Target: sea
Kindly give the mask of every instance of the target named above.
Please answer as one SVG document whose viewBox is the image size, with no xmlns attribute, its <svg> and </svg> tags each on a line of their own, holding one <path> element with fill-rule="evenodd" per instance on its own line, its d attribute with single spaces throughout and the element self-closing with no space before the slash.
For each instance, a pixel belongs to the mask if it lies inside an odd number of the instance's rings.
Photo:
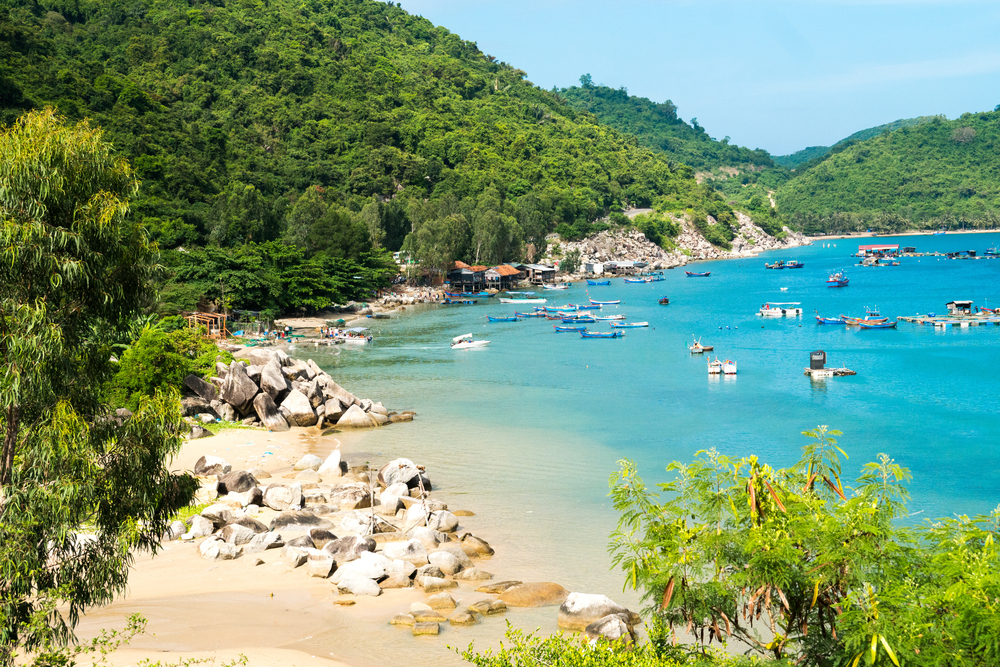
<svg viewBox="0 0 1000 667">
<path fill-rule="evenodd" d="M 371 320 L 372 345 L 292 350 L 292 356 L 310 356 L 353 393 L 383 401 L 391 410 L 415 410 L 416 420 L 366 433 L 352 446 L 351 465 L 404 456 L 426 466 L 437 494 L 453 507 L 475 511 L 467 526 L 494 545 L 498 555 L 482 566 L 502 578 L 560 583 L 569 590 L 605 594 L 636 609 L 643 604 L 612 563 L 607 547 L 618 518 L 608 496 L 609 478 L 625 459 L 632 460 L 649 487 L 672 479 L 666 468 L 671 461 L 687 462 L 709 447 L 734 457 L 754 455 L 774 468 L 794 465 L 807 441 L 802 432 L 823 425 L 843 432 L 838 443 L 850 456 L 842 465 L 848 483 L 883 452 L 912 472 L 909 522 L 988 513 L 1000 505 L 1000 326 L 940 328 L 903 322 L 893 331 L 816 324 L 815 314 L 861 316 L 874 309 L 889 317 L 946 312 L 946 302 L 967 299 L 982 307 L 1000 306 L 1000 259 L 902 258 L 898 267 L 861 268 L 852 254 L 864 243 L 912 245 L 921 253 L 983 250 L 1000 245 L 1000 233 L 817 240 L 810 246 L 764 253 L 754 258 L 692 263 L 687 270 L 711 272 L 707 278 L 686 277 L 684 268 L 664 271 L 665 281 L 633 285 L 612 277 L 610 287 L 576 283 L 566 291 L 535 291 L 551 305 L 621 300 L 600 312 L 650 324 L 618 339 L 584 339 L 573 333 L 555 333 L 552 320 L 534 319 L 492 324 L 486 318 L 532 309 L 481 298 L 475 306 L 413 306 L 387 320 Z M 385 625 L 385 652 L 371 656 L 370 665 L 400 657 L 417 664 L 459 664 L 457 654 L 445 645 L 495 645 L 503 629 L 499 622 L 430 642 L 397 639 Z M 829 366 L 851 368 L 858 375 L 814 380 L 804 374 L 812 351 L 824 350 Z M 555 632 L 555 610 L 547 608 L 508 614 L 514 626 Z M 802 317 L 761 318 L 757 311 L 767 302 L 793 302 L 803 309 Z M 709 377 L 708 356 L 737 361 L 735 377 Z M 451 350 L 451 338 L 466 333 L 491 341 L 487 348 Z M 766 270 L 763 265 L 780 259 L 804 262 L 802 270 Z M 842 269 L 851 280 L 847 287 L 828 288 L 827 276 Z M 715 347 L 711 355 L 692 355 L 687 348 L 695 338 Z M 369 658 L 347 652 L 339 656 L 362 664 Z M 595 330 L 611 330 L 603 321 L 589 326 Z"/>
</svg>

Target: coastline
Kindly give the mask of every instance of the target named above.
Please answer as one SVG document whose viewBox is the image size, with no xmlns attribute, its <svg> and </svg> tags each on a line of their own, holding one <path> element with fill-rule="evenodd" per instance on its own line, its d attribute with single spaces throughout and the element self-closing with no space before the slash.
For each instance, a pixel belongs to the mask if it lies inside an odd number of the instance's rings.
<svg viewBox="0 0 1000 667">
<path fill-rule="evenodd" d="M 805 236 L 811 242 L 857 238 L 889 238 L 903 236 L 932 236 L 936 234 L 933 230 L 911 230 L 901 232 L 888 234 L 863 232 L 834 235 L 812 236 Z M 948 230 L 945 235 L 999 233 L 1000 229 L 976 229 L 974 230 Z"/>
</svg>

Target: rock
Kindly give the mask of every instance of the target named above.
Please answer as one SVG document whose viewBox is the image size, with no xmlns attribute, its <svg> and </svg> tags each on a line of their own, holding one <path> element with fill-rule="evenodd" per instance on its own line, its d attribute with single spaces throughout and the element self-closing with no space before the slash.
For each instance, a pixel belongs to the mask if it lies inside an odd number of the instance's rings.
<svg viewBox="0 0 1000 667">
<path fill-rule="evenodd" d="M 319 578 L 328 578 L 333 571 L 336 565 L 333 558 L 325 554 L 310 554 L 307 559 L 306 566 L 306 572 L 308 576 Z"/>
<path fill-rule="evenodd" d="M 456 626 L 465 626 L 474 625 L 479 622 L 477 616 L 469 610 L 462 610 L 452 615 L 448 620 L 451 625 Z"/>
<path fill-rule="evenodd" d="M 362 485 L 353 485 L 336 488 L 330 495 L 330 502 L 335 504 L 342 510 L 350 510 L 367 508 L 372 506 L 372 497 L 369 489 Z"/>
<path fill-rule="evenodd" d="M 431 564 L 436 566 L 447 575 L 454 575 L 462 570 L 462 566 L 453 554 L 445 552 L 433 552 L 428 555 L 428 560 Z"/>
<path fill-rule="evenodd" d="M 166 530 L 162 538 L 162 541 L 171 541 L 179 538 L 187 532 L 187 528 L 184 523 L 178 520 L 171 523 Z"/>
<path fill-rule="evenodd" d="M 411 578 L 400 572 L 392 572 L 387 575 L 387 577 L 379 582 L 379 585 L 383 590 L 388 589 L 395 589 L 412 587 L 413 583 Z"/>
<path fill-rule="evenodd" d="M 255 536 L 244 548 L 247 553 L 259 553 L 269 549 L 282 548 L 284 543 L 280 534 L 272 532 L 267 532 Z"/>
<path fill-rule="evenodd" d="M 261 489 L 256 486 L 243 493 L 230 492 L 226 497 L 226 502 L 231 501 L 236 503 L 241 507 L 247 507 L 251 505 L 257 505 L 258 507 L 263 504 L 263 493 Z"/>
<path fill-rule="evenodd" d="M 509 588 L 499 595 L 501 600 L 511 607 L 533 607 L 555 605 L 561 604 L 569 595 L 569 591 L 557 584 L 549 582 L 534 582 L 532 583 L 523 583 Z"/>
<path fill-rule="evenodd" d="M 469 610 L 478 613 L 489 616 L 504 613 L 507 611 L 507 605 L 503 602 L 499 600 L 482 600 L 469 605 Z"/>
<path fill-rule="evenodd" d="M 187 533 L 191 538 L 206 537 L 213 534 L 215 530 L 214 522 L 200 515 L 196 515 L 190 519 L 190 527 Z"/>
<path fill-rule="evenodd" d="M 247 471 L 251 474 L 258 480 L 270 478 L 271 474 L 259 467 L 252 467 Z"/>
<path fill-rule="evenodd" d="M 459 525 L 458 518 L 450 512 L 445 510 L 431 512 L 427 520 L 427 527 L 431 529 L 446 533 L 455 532 Z"/>
<path fill-rule="evenodd" d="M 328 375 L 319 375 L 319 380 L 322 387 L 324 395 L 327 399 L 336 398 L 346 408 L 356 404 L 360 403 L 358 398 L 344 389 L 334 381 Z"/>
<path fill-rule="evenodd" d="M 428 563 L 428 553 L 426 547 L 418 540 L 413 539 L 403 542 L 388 543 L 384 546 L 382 552 L 387 558 L 402 560 L 417 565 L 424 565 Z"/>
<path fill-rule="evenodd" d="M 211 424 L 216 422 L 217 418 L 214 414 L 208 413 L 205 413 L 197 415 L 197 419 L 204 424 Z"/>
<path fill-rule="evenodd" d="M 289 423 L 294 426 L 305 427 L 312 426 L 317 423 L 317 417 L 307 397 L 302 393 L 296 390 L 292 390 L 281 402 L 281 406 L 289 411 Z M 312 457 L 318 459 L 317 467 L 323 462 L 316 457 Z"/>
<path fill-rule="evenodd" d="M 321 478 L 317 472 L 311 469 L 307 469 L 300 472 L 296 475 L 294 479 L 301 482 L 317 483 L 321 481 Z"/>
<path fill-rule="evenodd" d="M 324 462 L 324 460 L 313 454 L 306 454 L 295 463 L 292 470 L 299 471 L 309 470 L 318 471 L 320 467 Z"/>
<path fill-rule="evenodd" d="M 444 578 L 445 575 L 437 566 L 428 564 L 417 568 L 415 572 L 415 577 L 418 579 L 427 576 L 439 578 Z"/>
<path fill-rule="evenodd" d="M 317 471 L 321 476 L 341 476 L 341 463 L 342 457 L 339 449 L 335 449 L 322 463 L 319 467 Z"/>
<path fill-rule="evenodd" d="M 390 423 L 390 419 L 387 417 L 378 413 L 370 412 L 368 415 L 371 421 L 374 426 L 383 426 Z"/>
<path fill-rule="evenodd" d="M 303 549 L 294 547 L 290 548 L 286 546 L 282 553 L 281 560 L 292 569 L 300 567 L 307 561 L 307 554 Z"/>
<path fill-rule="evenodd" d="M 402 502 L 399 497 L 389 495 L 384 493 L 380 496 L 379 503 L 376 508 L 377 513 L 383 516 L 394 517 L 398 511 L 404 507 Z"/>
<path fill-rule="evenodd" d="M 596 620 L 592 623 L 587 625 L 584 630 L 588 638 L 592 640 L 603 638 L 610 641 L 616 641 L 621 640 L 630 644 L 635 641 L 634 629 L 627 623 L 622 614 L 612 614 Z"/>
<path fill-rule="evenodd" d="M 251 365 L 262 367 L 267 365 L 272 359 L 276 359 L 275 355 L 275 351 L 264 348 L 251 348 L 247 354 L 248 359 Z"/>
<path fill-rule="evenodd" d="M 569 594 L 560 606 L 558 620 L 558 628 L 576 631 L 582 631 L 593 622 L 613 614 L 623 614 L 631 626 L 641 622 L 638 615 L 619 605 L 606 596 L 597 594 L 587 594 L 574 592 Z"/>
<path fill-rule="evenodd" d="M 419 487 L 422 481 L 425 490 L 432 490 L 429 479 L 412 460 L 400 458 L 389 462 L 378 471 L 378 482 L 387 488 L 397 483 L 404 484 L 409 488 Z"/>
<path fill-rule="evenodd" d="M 280 412 L 269 394 L 264 393 L 260 393 L 253 399 L 253 407 L 262 424 L 270 431 L 277 432 L 286 431 L 290 429 L 288 423 Z"/>
<path fill-rule="evenodd" d="M 406 535 L 412 539 L 417 539 L 429 550 L 435 549 L 442 544 L 448 542 L 448 536 L 444 533 L 422 526 L 418 526 L 408 531 Z"/>
<path fill-rule="evenodd" d="M 405 414 L 392 415 L 389 419 L 389 423 L 394 423 L 411 422 L 413 419 L 413 414 Z"/>
<path fill-rule="evenodd" d="M 410 614 L 398 614 L 390 620 L 390 625 L 407 626 L 412 627 L 415 623 L 415 618 Z"/>
<path fill-rule="evenodd" d="M 378 584 L 371 579 L 363 578 L 350 578 L 342 580 L 337 584 L 339 588 L 355 595 L 379 596 L 382 591 Z"/>
<path fill-rule="evenodd" d="M 338 565 L 352 561 L 359 558 L 364 552 L 374 552 L 376 545 L 375 541 L 370 538 L 354 535 L 348 535 L 329 542 L 323 547 L 323 551 L 327 552 L 334 558 Z"/>
<path fill-rule="evenodd" d="M 260 379 L 260 389 L 270 397 L 275 404 L 280 403 L 291 390 L 291 385 L 289 381 L 282 372 L 281 367 L 277 359 L 272 359 L 262 367 Z"/>
<path fill-rule="evenodd" d="M 223 495 L 234 492 L 239 493 L 247 492 L 251 489 L 256 487 L 257 481 L 252 474 L 246 471 L 232 471 L 221 476 L 218 481 L 217 486 L 219 494 Z"/>
<path fill-rule="evenodd" d="M 437 577 L 424 576 L 417 579 L 417 581 L 426 593 L 434 593 L 440 591 L 449 590 L 458 586 L 457 582 Z"/>
<path fill-rule="evenodd" d="M 236 558 L 239 554 L 237 547 L 224 541 L 217 537 L 213 536 L 205 539 L 199 546 L 199 552 L 203 559 L 212 561 L 217 560 L 228 560 Z"/>
<path fill-rule="evenodd" d="M 474 567 L 467 568 L 455 575 L 455 580 L 466 581 L 479 581 L 492 579 L 494 575 Z"/>
<path fill-rule="evenodd" d="M 216 503 L 202 510 L 201 516 L 211 521 L 216 529 L 219 529 L 233 521 L 234 517 L 232 511 L 227 505 L 220 503 Z"/>
<path fill-rule="evenodd" d="M 228 543 L 239 546 L 249 543 L 256 535 L 253 530 L 244 526 L 234 523 L 224 526 L 220 531 L 219 536 Z"/>
<path fill-rule="evenodd" d="M 337 426 L 341 428 L 369 428 L 375 425 L 369 415 L 363 411 L 358 405 L 351 405 L 337 421 Z"/>
<path fill-rule="evenodd" d="M 233 407 L 226 403 L 222 403 L 218 411 L 219 417 L 221 420 L 229 422 L 237 422 L 239 415 Z"/>
<path fill-rule="evenodd" d="M 409 487 L 404 483 L 397 482 L 386 487 L 382 493 L 382 495 L 388 495 L 396 497 L 404 497 L 409 496 Z"/>
<path fill-rule="evenodd" d="M 218 399 L 219 395 L 218 389 L 212 384 L 193 374 L 188 374 L 183 381 L 185 385 L 201 398 L 208 402 Z"/>
<path fill-rule="evenodd" d="M 338 398 L 328 398 L 324 404 L 324 413 L 326 421 L 330 423 L 336 424 L 343 415 L 347 408 L 342 404 Z"/>
<path fill-rule="evenodd" d="M 453 514 L 458 517 L 471 517 L 476 516 L 474 512 L 468 510 L 464 510 L 458 509 L 460 510 L 453 510 Z"/>
<path fill-rule="evenodd" d="M 275 530 L 283 528 L 292 529 L 301 529 L 320 528 L 327 529 L 331 527 L 330 522 L 308 511 L 302 510 L 286 510 L 281 512 L 273 518 L 270 524 L 270 529 Z"/>
<path fill-rule="evenodd" d="M 254 365 L 248 365 L 245 370 L 248 378 L 253 382 L 259 386 L 262 370 L 262 366 Z"/>
<path fill-rule="evenodd" d="M 314 549 L 317 547 L 309 535 L 301 535 L 287 541 L 286 546 L 291 548 Z"/>
<path fill-rule="evenodd" d="M 385 407 L 381 402 L 371 403 L 371 406 L 368 411 L 371 413 L 382 414 L 380 415 L 388 416 L 388 411 Z"/>
<path fill-rule="evenodd" d="M 241 516 L 243 517 L 234 518 L 230 525 L 239 525 L 249 529 L 255 534 L 259 534 L 268 532 L 269 528 L 261 522 L 248 516 Z"/>
<path fill-rule="evenodd" d="M 417 610 L 415 611 L 411 610 L 411 614 L 417 623 L 438 623 L 447 621 L 444 615 L 437 611 L 433 610 Z"/>
<path fill-rule="evenodd" d="M 232 470 L 232 466 L 222 458 L 213 456 L 206 455 L 199 458 L 195 464 L 194 469 L 195 476 L 222 475 L 228 473 Z"/>
<path fill-rule="evenodd" d="M 257 386 L 247 375 L 244 367 L 241 363 L 234 361 L 229 368 L 229 372 L 226 377 L 219 393 L 221 399 L 235 408 L 242 414 L 246 414 L 251 410 L 253 400 L 259 390 Z"/>
<path fill-rule="evenodd" d="M 289 486 L 278 484 L 271 484 L 266 487 L 263 494 L 263 501 L 266 506 L 277 511 L 283 511 L 291 509 L 299 509 L 302 505 L 302 497 L 301 488 L 297 486 Z"/>
<path fill-rule="evenodd" d="M 439 622 L 416 622 L 412 630 L 413 636 L 434 636 L 439 634 L 440 630 Z"/>
<path fill-rule="evenodd" d="M 457 604 L 453 597 L 447 592 L 442 592 L 428 597 L 424 602 L 433 609 L 453 609 L 457 607 Z"/>
<path fill-rule="evenodd" d="M 309 531 L 309 535 L 317 549 L 321 549 L 328 543 L 338 539 L 336 535 L 328 530 L 318 528 L 314 528 Z"/>
<path fill-rule="evenodd" d="M 467 533 L 461 537 L 461 549 L 471 558 L 491 557 L 495 552 L 486 541 L 474 536 L 470 533 Z"/>
<path fill-rule="evenodd" d="M 182 416 L 189 417 L 202 413 L 207 412 L 211 410 L 209 402 L 199 397 L 186 397 L 181 400 Z"/>
</svg>

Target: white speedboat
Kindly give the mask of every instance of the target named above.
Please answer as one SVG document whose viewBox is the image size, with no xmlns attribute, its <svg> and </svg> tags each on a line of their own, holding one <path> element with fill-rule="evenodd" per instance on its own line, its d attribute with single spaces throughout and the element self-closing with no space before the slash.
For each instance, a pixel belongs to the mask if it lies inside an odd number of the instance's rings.
<svg viewBox="0 0 1000 667">
<path fill-rule="evenodd" d="M 722 369 L 724 375 L 737 375 L 737 366 L 736 362 L 727 359 L 723 363 Z"/>
<path fill-rule="evenodd" d="M 543 290 L 568 290 L 570 285 L 563 284 L 543 284 Z"/>
<path fill-rule="evenodd" d="M 616 314 L 615 315 L 601 316 L 594 315 L 590 316 L 595 320 L 602 321 L 617 321 L 626 319 L 626 314 Z"/>
<path fill-rule="evenodd" d="M 526 298 L 516 299 L 500 298 L 499 301 L 500 303 L 513 304 L 536 303 L 546 303 L 548 299 L 542 298 Z"/>
<path fill-rule="evenodd" d="M 802 310 L 799 306 L 801 302 L 766 302 L 759 310 L 758 315 L 764 317 L 794 317 L 802 315 Z"/>
<path fill-rule="evenodd" d="M 718 375 L 722 373 L 723 363 L 716 358 L 713 362 L 711 359 L 708 363 L 708 375 Z"/>
<path fill-rule="evenodd" d="M 452 349 L 468 349 L 482 347 L 490 344 L 490 341 L 486 340 L 473 340 L 472 333 L 469 333 L 454 337 L 451 346 Z"/>
</svg>

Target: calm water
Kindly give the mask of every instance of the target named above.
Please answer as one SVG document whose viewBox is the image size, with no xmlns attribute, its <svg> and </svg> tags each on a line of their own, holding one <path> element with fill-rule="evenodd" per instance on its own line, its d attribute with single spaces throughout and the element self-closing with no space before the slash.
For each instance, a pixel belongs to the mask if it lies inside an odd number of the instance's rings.
<svg viewBox="0 0 1000 667">
<path fill-rule="evenodd" d="M 636 460 L 648 484 L 666 480 L 665 466 L 710 446 L 735 456 L 754 454 L 775 467 L 793 464 L 805 440 L 799 433 L 823 423 L 844 432 L 840 443 L 852 458 L 843 466 L 848 479 L 883 451 L 914 472 L 911 509 L 923 517 L 986 512 L 1000 504 L 1000 472 L 996 456 L 1000 435 L 1000 326 L 940 330 L 901 322 L 898 330 L 872 330 L 816 325 L 812 313 L 862 315 L 868 305 L 888 316 L 945 311 L 946 301 L 971 298 L 978 305 L 1000 305 L 1000 260 L 902 259 L 902 267 L 854 268 L 858 240 L 838 240 L 751 259 L 702 263 L 694 270 L 711 270 L 711 278 L 687 278 L 682 270 L 666 271 L 666 281 L 636 286 L 614 278 L 610 287 L 573 286 L 569 291 L 545 293 L 550 305 L 585 302 L 587 288 L 596 300 L 622 299 L 621 306 L 604 308 L 650 324 L 649 329 L 627 330 L 624 340 L 585 340 L 574 334 L 554 334 L 550 320 L 487 324 L 486 315 L 512 314 L 517 307 L 483 299 L 476 306 L 416 308 L 388 321 L 371 321 L 377 343 L 364 349 L 308 350 L 309 354 L 356 394 L 382 399 L 391 409 L 416 409 L 416 422 L 382 429 L 364 437 L 361 456 L 377 461 L 402 453 L 424 464 L 450 505 L 477 511 L 473 529 L 498 546 L 498 554 L 488 568 L 507 578 L 556 580 L 572 590 L 606 593 L 628 604 L 637 604 L 634 595 L 621 592 L 623 578 L 611 569 L 605 546 L 616 517 L 607 500 L 607 480 L 621 457 Z M 977 250 L 1000 244 L 1000 234 L 880 238 L 876 241 L 916 246 L 918 251 Z M 708 378 L 705 359 L 686 350 L 694 335 L 740 365 L 737 378 Z M 803 375 L 810 350 L 826 350 L 829 365 L 853 368 L 858 376 L 814 381 Z M 754 314 L 768 300 L 801 302 L 804 317 L 763 320 Z M 493 342 L 486 349 L 454 351 L 448 347 L 451 337 L 470 331 Z M 555 630 L 554 610 L 549 627 L 546 614 L 511 615 L 515 624 Z M 768 271 L 762 265 L 779 258 L 803 261 L 804 270 Z M 826 288 L 827 274 L 845 268 L 851 281 L 847 288 Z M 670 306 L 657 305 L 659 295 L 669 295 Z M 590 328 L 607 331 L 607 322 Z"/>
</svg>

